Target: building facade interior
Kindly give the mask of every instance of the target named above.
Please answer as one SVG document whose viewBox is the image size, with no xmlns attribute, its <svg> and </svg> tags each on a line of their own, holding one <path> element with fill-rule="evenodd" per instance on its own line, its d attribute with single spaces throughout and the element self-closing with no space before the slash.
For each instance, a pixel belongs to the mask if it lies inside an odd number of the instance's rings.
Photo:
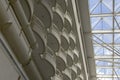
<svg viewBox="0 0 120 80">
<path fill-rule="evenodd" d="M 0 80 L 120 80 L 120 22 L 120 0 L 0 0 Z"/>
</svg>

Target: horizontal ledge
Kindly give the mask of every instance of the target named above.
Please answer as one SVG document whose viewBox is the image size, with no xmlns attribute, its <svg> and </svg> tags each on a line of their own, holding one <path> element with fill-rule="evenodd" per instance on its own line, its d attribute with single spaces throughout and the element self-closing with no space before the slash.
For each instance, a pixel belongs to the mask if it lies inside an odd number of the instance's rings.
<svg viewBox="0 0 120 80">
<path fill-rule="evenodd" d="M 96 59 L 96 60 L 104 62 L 106 62 L 114 64 L 120 64 L 120 62 L 115 61 L 111 61 L 114 59 L 109 60 L 105 59 Z"/>
<path fill-rule="evenodd" d="M 100 75 L 99 73 L 96 77 L 99 78 L 115 78 L 119 77 L 120 79 L 120 75 L 116 76 L 111 74 L 112 75 L 107 74 L 109 75 L 103 74 Z"/>
<path fill-rule="evenodd" d="M 120 59 L 120 56 L 96 56 L 93 58 L 98 59 Z"/>
<path fill-rule="evenodd" d="M 99 47 L 102 48 L 104 46 L 108 46 L 109 44 L 109 46 L 120 47 L 120 43 L 113 43 L 115 44 L 111 43 L 107 43 L 107 45 L 105 43 L 101 43 L 99 44 L 93 43 L 94 48 L 95 47 Z M 103 46 L 101 46 L 102 44 Z M 101 45 L 100 46 L 100 44 L 101 44 Z M 116 49 L 116 48 L 115 47 L 115 49 Z"/>
<path fill-rule="evenodd" d="M 101 14 L 90 14 L 90 17 L 109 17 L 112 16 L 110 17 L 115 16 L 120 16 L 120 13 L 114 13 L 116 14 L 110 13 L 105 13 Z"/>
<path fill-rule="evenodd" d="M 96 66 L 97 69 L 103 69 L 101 68 L 106 69 L 119 69 L 120 67 L 120 66 L 115 66 L 117 65 L 113 66 Z"/>
<path fill-rule="evenodd" d="M 94 30 L 93 29 L 92 34 L 111 34 L 120 33 L 120 30 L 113 30 L 115 31 L 111 30 Z"/>
</svg>

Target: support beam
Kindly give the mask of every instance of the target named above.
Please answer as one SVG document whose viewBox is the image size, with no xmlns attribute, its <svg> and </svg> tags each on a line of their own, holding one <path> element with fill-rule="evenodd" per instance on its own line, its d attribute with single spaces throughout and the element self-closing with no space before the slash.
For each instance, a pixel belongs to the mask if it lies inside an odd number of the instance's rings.
<svg viewBox="0 0 120 80">
<path fill-rule="evenodd" d="M 118 76 L 114 75 L 114 76 L 111 75 L 99 74 L 95 77 L 102 78 L 113 78 L 114 77 L 115 78 L 120 77 L 120 75 Z"/>
<path fill-rule="evenodd" d="M 113 46 L 114 44 L 114 47 L 120 47 L 120 43 L 116 43 L 112 44 L 113 43 L 106 43 L 110 46 Z M 107 45 L 103 43 L 99 43 L 102 44 L 100 45 L 98 44 L 94 44 L 93 42 L 95 48 L 96 47 L 101 47 L 102 48 L 102 46 L 101 45 L 103 45 L 103 46 L 107 47 Z"/>
<path fill-rule="evenodd" d="M 111 58 L 111 60 L 100 59 L 96 59 L 96 60 L 104 62 L 112 63 L 116 64 L 120 64 L 120 62 L 114 61 L 113 62 Z"/>
<path fill-rule="evenodd" d="M 114 13 L 107 13 L 109 14 L 106 13 L 104 14 L 90 14 L 90 17 L 103 17 L 116 16 L 120 16 L 120 13 L 112 14 Z"/>
<path fill-rule="evenodd" d="M 94 30 L 93 29 L 92 34 L 113 34 L 117 33 L 115 34 L 120 33 L 120 30 L 113 30 L 115 31 L 111 30 Z"/>
<path fill-rule="evenodd" d="M 96 66 L 96 68 L 100 68 L 109 69 L 115 68 L 113 69 L 119 69 L 120 67 L 120 66 L 113 66 L 115 67 L 111 66 Z"/>
<path fill-rule="evenodd" d="M 112 58 L 116 59 L 120 59 L 120 57 L 118 56 L 96 56 L 93 58 L 98 59 L 105 59 L 103 60 L 108 59 L 114 59 Z"/>
</svg>

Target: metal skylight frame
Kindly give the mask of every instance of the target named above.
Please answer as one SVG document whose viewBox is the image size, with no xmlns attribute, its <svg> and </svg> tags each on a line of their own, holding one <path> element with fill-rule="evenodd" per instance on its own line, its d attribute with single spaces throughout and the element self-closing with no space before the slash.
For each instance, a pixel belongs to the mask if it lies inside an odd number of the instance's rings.
<svg viewBox="0 0 120 80">
<path fill-rule="evenodd" d="M 89 6 L 91 22 L 92 33 L 93 35 L 92 40 L 93 38 L 94 55 L 94 59 L 96 63 L 96 74 L 97 80 L 120 80 L 120 62 L 120 0 L 89 0 Z M 102 49 L 99 49 L 100 48 Z"/>
</svg>

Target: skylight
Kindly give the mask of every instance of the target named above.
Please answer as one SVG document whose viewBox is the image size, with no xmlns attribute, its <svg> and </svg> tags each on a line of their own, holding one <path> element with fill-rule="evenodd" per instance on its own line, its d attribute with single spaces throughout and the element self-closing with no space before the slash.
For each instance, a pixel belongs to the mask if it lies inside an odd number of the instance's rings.
<svg viewBox="0 0 120 80">
<path fill-rule="evenodd" d="M 92 33 L 93 45 L 94 51 L 94 55 L 96 67 L 96 74 L 97 80 L 120 80 L 120 0 L 89 0 L 89 8 L 91 24 Z"/>
</svg>

